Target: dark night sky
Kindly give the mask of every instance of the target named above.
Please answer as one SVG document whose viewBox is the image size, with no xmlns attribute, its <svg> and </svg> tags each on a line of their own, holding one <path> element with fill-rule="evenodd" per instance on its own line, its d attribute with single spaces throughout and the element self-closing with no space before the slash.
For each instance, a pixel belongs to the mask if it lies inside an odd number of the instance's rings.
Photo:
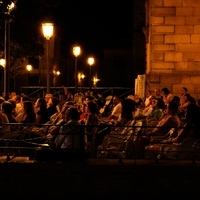
<svg viewBox="0 0 200 200">
<path fill-rule="evenodd" d="M 85 45 L 98 48 L 99 47 L 105 46 L 118 40 L 124 38 L 131 38 L 132 24 L 133 15 L 132 14 L 132 1 L 109 1 L 101 0 L 103 1 L 85 0 L 87 1 L 79 0 L 64 1 L 61 7 L 57 10 L 56 17 L 59 22 L 62 23 L 63 32 L 63 38 L 70 42 L 76 42 L 85 43 Z"/>
</svg>

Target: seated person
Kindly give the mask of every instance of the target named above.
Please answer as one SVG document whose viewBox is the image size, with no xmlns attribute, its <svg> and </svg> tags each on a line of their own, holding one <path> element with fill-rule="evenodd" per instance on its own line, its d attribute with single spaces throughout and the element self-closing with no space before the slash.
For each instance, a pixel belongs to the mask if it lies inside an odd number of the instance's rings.
<svg viewBox="0 0 200 200">
<path fill-rule="evenodd" d="M 9 123 L 17 123 L 17 121 L 14 116 L 13 113 L 13 107 L 11 103 L 7 101 L 6 100 L 3 104 L 2 102 L 2 113 L 6 115 L 8 119 Z M 13 125 L 9 128 L 11 128 L 10 131 L 14 131 L 18 130 L 19 126 L 17 126 L 17 124 L 15 125 Z"/>
<path fill-rule="evenodd" d="M 173 102 L 170 102 L 167 106 L 165 111 L 166 113 L 166 115 L 159 121 L 157 125 L 151 132 L 147 132 L 146 135 L 146 136 L 159 135 L 163 135 L 167 134 L 172 127 L 176 128 L 176 127 L 180 126 L 180 120 L 177 114 L 178 110 L 178 106 L 177 103 Z"/>
<path fill-rule="evenodd" d="M 191 152 L 193 149 L 194 141 L 195 141 L 200 138 L 200 127 L 199 123 L 200 113 L 196 105 L 192 104 L 188 105 L 187 111 L 185 119 L 186 119 L 182 126 L 177 128 L 175 132 L 175 133 L 172 134 L 168 136 L 168 138 L 161 141 L 160 144 L 157 144 L 146 146 L 145 149 L 147 156 L 147 157 L 151 157 L 156 158 L 159 154 L 159 158 L 166 158 L 175 159 L 180 158 L 178 159 L 183 159 L 188 157 L 193 158 Z"/>
<path fill-rule="evenodd" d="M 151 121 L 158 121 L 161 117 L 163 114 L 163 110 L 165 106 L 165 105 L 163 100 L 159 98 L 157 98 L 151 101 L 152 105 L 152 109 L 153 109 L 152 111 L 146 118 L 147 123 Z"/>
<path fill-rule="evenodd" d="M 113 120 L 117 120 L 121 113 L 122 109 L 121 100 L 118 96 L 114 96 L 113 99 L 113 106 L 114 106 L 109 117 L 108 118 L 108 122 Z"/>
<path fill-rule="evenodd" d="M 56 150 L 57 155 L 58 155 L 61 160 L 76 159 L 82 158 L 81 157 L 84 149 L 84 136 L 83 132 L 82 127 L 79 121 L 80 120 L 80 116 L 77 108 L 73 107 L 70 107 L 65 114 L 66 114 L 65 119 L 65 124 L 61 126 L 58 134 L 55 140 Z"/>
</svg>

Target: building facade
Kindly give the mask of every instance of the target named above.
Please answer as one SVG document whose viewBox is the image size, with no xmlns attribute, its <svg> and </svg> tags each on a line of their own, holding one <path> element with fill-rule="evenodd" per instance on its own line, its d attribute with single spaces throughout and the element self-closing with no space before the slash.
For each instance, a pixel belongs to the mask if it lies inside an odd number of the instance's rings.
<svg viewBox="0 0 200 200">
<path fill-rule="evenodd" d="M 151 90 L 158 88 L 167 87 L 174 95 L 178 95 L 182 86 L 187 87 L 190 94 L 197 98 L 200 98 L 200 0 L 194 0 L 146 0 L 145 9 L 146 7 L 146 23 L 143 31 L 146 37 L 146 89 Z"/>
</svg>

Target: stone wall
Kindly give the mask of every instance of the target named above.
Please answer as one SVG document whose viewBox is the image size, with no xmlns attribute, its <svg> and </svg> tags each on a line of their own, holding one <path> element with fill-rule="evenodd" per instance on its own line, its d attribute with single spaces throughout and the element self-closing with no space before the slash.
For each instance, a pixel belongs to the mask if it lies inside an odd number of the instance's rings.
<svg viewBox="0 0 200 200">
<path fill-rule="evenodd" d="M 194 0 L 148 0 L 146 3 L 146 25 L 145 29 L 149 31 L 146 32 L 147 54 L 147 66 L 146 70 L 147 80 L 147 89 L 153 90 L 156 87 L 162 88 L 167 86 L 174 95 L 179 95 L 182 86 L 189 88 L 189 93 L 196 98 L 200 98 L 200 26 L 200 0 Z"/>
</svg>

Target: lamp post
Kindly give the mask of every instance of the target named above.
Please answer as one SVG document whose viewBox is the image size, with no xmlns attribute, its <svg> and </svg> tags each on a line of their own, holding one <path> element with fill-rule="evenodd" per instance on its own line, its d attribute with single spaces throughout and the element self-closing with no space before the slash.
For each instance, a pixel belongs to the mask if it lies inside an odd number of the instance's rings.
<svg viewBox="0 0 200 200">
<path fill-rule="evenodd" d="M 91 90 L 91 81 L 92 83 L 91 76 L 91 67 L 94 63 L 94 61 L 95 61 L 93 57 L 89 57 L 88 60 L 88 64 L 90 65 L 89 74 L 89 90 Z"/>
<path fill-rule="evenodd" d="M 9 94 L 10 80 L 10 75 L 9 77 L 10 69 L 10 22 L 12 22 L 12 16 L 10 14 L 13 9 L 14 11 L 15 5 L 14 1 L 4 1 L 2 3 L 7 5 L 4 5 L 6 9 L 5 13 L 4 11 L 5 19 L 5 30 L 4 49 L 5 61 L 4 78 L 4 96 L 7 100 L 9 98 Z M 9 4 L 7 3 L 9 2 Z"/>
<path fill-rule="evenodd" d="M 42 26 L 43 34 L 46 39 L 46 63 L 47 67 L 46 65 L 47 72 L 46 70 L 47 78 L 47 93 L 50 93 L 50 73 L 49 58 L 49 41 L 53 34 L 53 32 L 54 24 L 52 23 L 42 23 Z"/>
<path fill-rule="evenodd" d="M 5 59 L 1 58 L 0 61 L 0 66 L 4 68 L 4 69 L 1 74 L 1 78 L 2 82 L 1 80 L 2 89 L 1 87 L 2 91 L 1 91 L 2 93 L 4 89 L 3 86 L 3 80 L 5 67 Z M 0 95 L 1 95 L 1 94 L 0 93 Z"/>
<path fill-rule="evenodd" d="M 29 87 L 30 87 L 30 72 L 32 69 L 32 65 L 27 65 L 26 68 L 28 72 L 28 86 Z M 28 87 L 28 92 L 29 93 L 30 92 L 29 88 Z"/>
<path fill-rule="evenodd" d="M 73 53 L 75 57 L 75 94 L 77 91 L 77 81 L 78 77 L 76 76 L 78 76 L 77 71 L 77 58 L 80 54 L 81 53 L 81 49 L 80 46 L 74 46 L 73 49 Z"/>
</svg>

